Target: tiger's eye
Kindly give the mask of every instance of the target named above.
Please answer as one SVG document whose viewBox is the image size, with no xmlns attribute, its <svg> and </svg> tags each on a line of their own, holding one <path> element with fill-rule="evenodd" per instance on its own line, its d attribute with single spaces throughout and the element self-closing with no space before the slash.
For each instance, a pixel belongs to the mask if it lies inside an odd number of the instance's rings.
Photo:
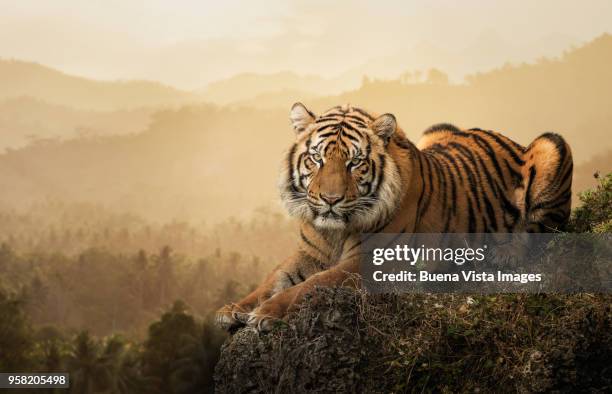
<svg viewBox="0 0 612 394">
<path fill-rule="evenodd" d="M 358 157 L 354 157 L 353 159 L 352 157 L 351 164 L 354 166 L 356 166 L 362 162 L 362 159 Z"/>
<path fill-rule="evenodd" d="M 322 158 L 320 154 L 316 152 L 311 155 L 312 159 L 318 162 L 319 162 L 323 159 Z"/>
</svg>

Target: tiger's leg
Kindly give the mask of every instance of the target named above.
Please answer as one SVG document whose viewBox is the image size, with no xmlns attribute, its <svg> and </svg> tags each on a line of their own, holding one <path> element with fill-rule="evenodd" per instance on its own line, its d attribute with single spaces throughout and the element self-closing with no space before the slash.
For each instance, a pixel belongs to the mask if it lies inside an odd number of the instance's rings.
<svg viewBox="0 0 612 394">
<path fill-rule="evenodd" d="M 216 316 L 217 324 L 223 328 L 229 330 L 245 324 L 250 316 L 248 314 L 261 304 L 274 295 L 282 291 L 305 281 L 311 276 L 326 269 L 334 263 L 334 245 L 338 244 L 337 240 L 324 236 L 310 224 L 304 222 L 300 228 L 300 238 L 298 242 L 298 250 L 289 258 L 275 269 L 257 289 L 236 304 L 227 305 L 217 311 Z"/>
<path fill-rule="evenodd" d="M 269 298 L 273 290 L 275 279 L 282 266 L 282 263 L 272 271 L 260 286 L 240 301 L 236 303 L 228 304 L 216 311 L 215 318 L 216 324 L 221 328 L 228 331 L 246 324 L 246 314 L 251 311 L 262 301 Z"/>
<path fill-rule="evenodd" d="M 237 303 L 224 306 L 216 312 L 216 319 L 217 325 L 226 330 L 231 330 L 240 326 L 245 325 L 249 317 L 248 313 L 252 311 L 258 306 L 274 295 L 286 289 L 297 285 L 304 282 L 311 276 L 323 270 L 324 266 L 322 262 L 311 256 L 301 249 L 274 270 L 258 288 Z"/>
<path fill-rule="evenodd" d="M 557 230 L 563 227 L 569 218 L 571 206 L 571 188 L 573 168 L 572 154 L 568 145 L 561 136 L 553 133 L 545 133 L 532 142 L 525 154 L 525 164 L 522 171 L 524 191 L 525 232 L 548 232 Z"/>
<path fill-rule="evenodd" d="M 328 287 L 339 286 L 360 287 L 359 268 L 359 258 L 355 257 L 341 262 L 335 266 L 331 268 L 313 275 L 304 281 L 275 294 L 249 314 L 248 325 L 254 327 L 263 332 L 269 331 L 273 326 L 276 321 L 282 318 L 289 312 L 299 306 L 305 294 L 311 291 L 316 286 L 323 286 Z"/>
</svg>

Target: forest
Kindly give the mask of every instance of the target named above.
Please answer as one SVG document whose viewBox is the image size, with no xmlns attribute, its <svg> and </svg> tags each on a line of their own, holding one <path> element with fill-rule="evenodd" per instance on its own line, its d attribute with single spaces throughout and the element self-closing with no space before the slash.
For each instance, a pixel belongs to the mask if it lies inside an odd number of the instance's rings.
<svg viewBox="0 0 612 394">
<path fill-rule="evenodd" d="M 132 216 L 114 216 L 95 206 L 68 207 L 49 203 L 37 207 L 29 215 L 1 214 L 0 219 L 3 229 L 13 229 L 0 247 L 0 371 L 71 371 L 71 392 L 80 393 L 104 392 L 123 393 L 143 392 L 180 393 L 202 392 L 212 389 L 212 372 L 226 334 L 211 324 L 211 313 L 229 300 L 243 296 L 259 281 L 290 245 L 293 225 L 282 215 L 262 208 L 251 221 L 228 220 L 209 228 L 197 228 L 184 223 L 172 223 L 161 226 L 151 225 Z M 50 210 L 57 213 L 56 221 L 39 221 L 41 213 Z M 74 222 L 84 216 L 90 218 L 90 223 L 75 226 Z"/>
</svg>

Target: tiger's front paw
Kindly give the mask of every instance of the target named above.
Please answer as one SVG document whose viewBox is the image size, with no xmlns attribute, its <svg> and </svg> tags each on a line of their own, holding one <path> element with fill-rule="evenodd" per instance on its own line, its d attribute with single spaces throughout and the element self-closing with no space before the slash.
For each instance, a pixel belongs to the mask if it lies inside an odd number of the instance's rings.
<svg viewBox="0 0 612 394">
<path fill-rule="evenodd" d="M 227 331 L 232 331 L 246 324 L 248 317 L 248 312 L 243 308 L 236 304 L 229 304 L 224 306 L 217 311 L 215 315 L 215 322 L 217 326 Z"/>
<path fill-rule="evenodd" d="M 247 324 L 261 332 L 269 332 L 275 327 L 283 323 L 282 319 L 285 315 L 287 309 L 282 302 L 276 302 L 272 299 L 270 299 L 248 314 Z"/>
</svg>

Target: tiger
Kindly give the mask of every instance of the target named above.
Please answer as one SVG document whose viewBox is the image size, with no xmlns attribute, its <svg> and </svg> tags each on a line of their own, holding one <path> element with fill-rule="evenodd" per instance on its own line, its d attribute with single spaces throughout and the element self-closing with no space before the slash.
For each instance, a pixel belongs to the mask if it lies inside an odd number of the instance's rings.
<svg viewBox="0 0 612 394">
<path fill-rule="evenodd" d="M 359 286 L 359 257 L 360 233 L 459 233 L 550 232 L 563 228 L 570 216 L 573 163 L 570 147 L 560 135 L 550 132 L 542 134 L 525 147 L 498 132 L 474 128 L 465 130 L 446 123 L 435 125 L 426 130 L 416 145 L 408 139 L 391 113 L 378 115 L 351 105 L 335 106 L 318 117 L 299 101 L 291 107 L 290 120 L 296 136 L 284 159 L 279 184 L 281 198 L 290 215 L 298 219 L 300 224 L 298 244 L 293 254 L 270 273 L 260 286 L 240 301 L 223 307 L 216 314 L 216 323 L 229 332 L 245 325 L 266 332 L 288 313 L 297 309 L 306 294 L 316 286 Z"/>
</svg>

